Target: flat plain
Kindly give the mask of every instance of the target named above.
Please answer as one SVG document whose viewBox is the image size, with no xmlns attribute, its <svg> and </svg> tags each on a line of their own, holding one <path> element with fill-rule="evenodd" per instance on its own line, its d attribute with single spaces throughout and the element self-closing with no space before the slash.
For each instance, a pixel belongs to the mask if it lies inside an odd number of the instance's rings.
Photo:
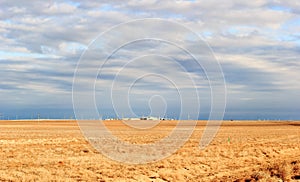
<svg viewBox="0 0 300 182">
<path fill-rule="evenodd" d="M 76 121 L 0 121 L 0 158 L 1 162 L 0 169 L 0 181 L 271 181 L 300 181 L 300 121 L 224 121 L 217 134 L 209 146 L 201 150 L 198 145 L 205 128 L 206 121 L 199 121 L 191 137 L 180 149 L 171 156 L 157 162 L 136 165 L 120 163 L 107 158 L 95 149 L 86 141 L 79 128 Z M 105 121 L 107 128 L 111 130 L 113 134 L 121 139 L 131 143 L 151 143 L 159 140 L 168 135 L 176 125 L 177 121 L 163 121 L 153 129 L 145 130 L 131 129 L 120 121 Z"/>
</svg>

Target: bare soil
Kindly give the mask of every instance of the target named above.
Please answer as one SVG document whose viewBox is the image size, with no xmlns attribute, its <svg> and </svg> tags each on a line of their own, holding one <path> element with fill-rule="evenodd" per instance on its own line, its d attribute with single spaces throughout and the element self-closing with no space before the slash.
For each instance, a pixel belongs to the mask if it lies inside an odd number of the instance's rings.
<svg viewBox="0 0 300 182">
<path fill-rule="evenodd" d="M 197 126 L 188 142 L 173 155 L 160 161 L 147 164 L 131 165 L 117 162 L 107 158 L 93 148 L 85 139 L 81 133 L 76 121 L 0 121 L 0 181 L 271 181 L 300 181 L 300 122 L 280 121 L 227 121 L 223 123 L 217 135 L 209 146 L 202 150 L 199 149 L 199 143 L 206 123 L 199 120 Z M 169 134 L 176 125 L 176 121 L 163 121 L 157 126 L 149 130 L 131 129 L 120 121 L 105 121 L 106 126 L 117 136 L 121 139 L 133 143 L 149 143 L 157 141 Z"/>
</svg>

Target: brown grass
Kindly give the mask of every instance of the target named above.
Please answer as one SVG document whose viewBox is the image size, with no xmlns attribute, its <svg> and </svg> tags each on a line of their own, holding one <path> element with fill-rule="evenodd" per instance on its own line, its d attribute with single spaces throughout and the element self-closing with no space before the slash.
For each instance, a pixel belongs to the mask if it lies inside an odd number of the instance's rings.
<svg viewBox="0 0 300 182">
<path fill-rule="evenodd" d="M 199 150 L 199 142 L 206 123 L 200 120 L 195 130 L 189 141 L 173 155 L 158 162 L 139 165 L 129 165 L 116 162 L 108 159 L 91 147 L 81 134 L 75 121 L 45 121 L 41 122 L 31 121 L 0 121 L 0 158 L 1 162 L 0 169 L 0 181 L 128 181 L 271 181 L 295 181 L 300 180 L 300 122 L 263 122 L 245 121 L 224 122 L 213 142 L 203 150 Z M 174 127 L 174 121 L 164 121 L 151 130 L 143 130 L 131 129 L 118 121 L 105 122 L 109 128 L 117 137 L 132 143 L 150 143 L 165 137 Z M 230 142 L 227 141 L 230 136 Z"/>
</svg>

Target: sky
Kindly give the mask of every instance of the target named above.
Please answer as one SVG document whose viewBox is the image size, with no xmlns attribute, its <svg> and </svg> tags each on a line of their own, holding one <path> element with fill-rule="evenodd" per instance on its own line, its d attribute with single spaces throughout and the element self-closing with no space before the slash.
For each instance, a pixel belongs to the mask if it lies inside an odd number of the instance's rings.
<svg viewBox="0 0 300 182">
<path fill-rule="evenodd" d="M 101 118 L 145 116 L 151 115 L 185 119 L 190 117 L 194 118 L 207 119 L 213 107 L 212 98 L 217 102 L 226 98 L 224 119 L 268 119 L 293 120 L 300 119 L 300 61 L 300 2 L 294 0 L 274 1 L 262 0 L 244 1 L 226 0 L 221 2 L 216 0 L 208 1 L 188 1 L 172 0 L 160 1 L 150 0 L 108 1 L 76 0 L 54 1 L 0 1 L 0 119 L 38 118 L 75 118 L 73 107 L 81 106 L 81 112 L 89 112 L 92 103 Z M 219 64 L 222 72 L 211 74 L 217 68 Z M 133 38 L 143 36 L 148 39 L 137 40 Z M 217 86 L 225 82 L 226 92 L 222 91 L 224 85 Z M 156 35 L 162 35 L 161 39 L 154 39 Z M 198 64 L 194 57 L 200 58 Z M 198 42 L 196 34 L 202 40 Z M 185 49 L 195 54 L 190 55 Z M 118 48 L 114 53 L 114 48 Z M 108 55 L 109 59 L 105 62 Z"/>
</svg>

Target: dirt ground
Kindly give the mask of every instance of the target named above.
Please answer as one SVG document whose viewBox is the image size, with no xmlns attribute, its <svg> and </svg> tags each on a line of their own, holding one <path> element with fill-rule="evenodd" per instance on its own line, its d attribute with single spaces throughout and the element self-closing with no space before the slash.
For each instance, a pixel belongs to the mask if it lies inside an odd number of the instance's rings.
<svg viewBox="0 0 300 182">
<path fill-rule="evenodd" d="M 300 181 L 300 122 L 279 121 L 227 121 L 223 123 L 217 135 L 209 146 L 202 150 L 199 149 L 199 142 L 205 127 L 205 121 L 199 121 L 189 141 L 173 155 L 160 161 L 147 164 L 131 165 L 117 162 L 107 158 L 97 151 L 86 141 L 81 133 L 76 121 L 0 121 L 0 158 L 1 162 L 0 169 L 0 181 L 271 181 Z M 150 130 L 130 130 L 119 121 L 104 121 L 110 130 L 121 139 L 133 143 L 147 143 L 159 140 L 167 135 L 174 127 L 177 121 L 162 121 L 160 125 Z"/>
</svg>

